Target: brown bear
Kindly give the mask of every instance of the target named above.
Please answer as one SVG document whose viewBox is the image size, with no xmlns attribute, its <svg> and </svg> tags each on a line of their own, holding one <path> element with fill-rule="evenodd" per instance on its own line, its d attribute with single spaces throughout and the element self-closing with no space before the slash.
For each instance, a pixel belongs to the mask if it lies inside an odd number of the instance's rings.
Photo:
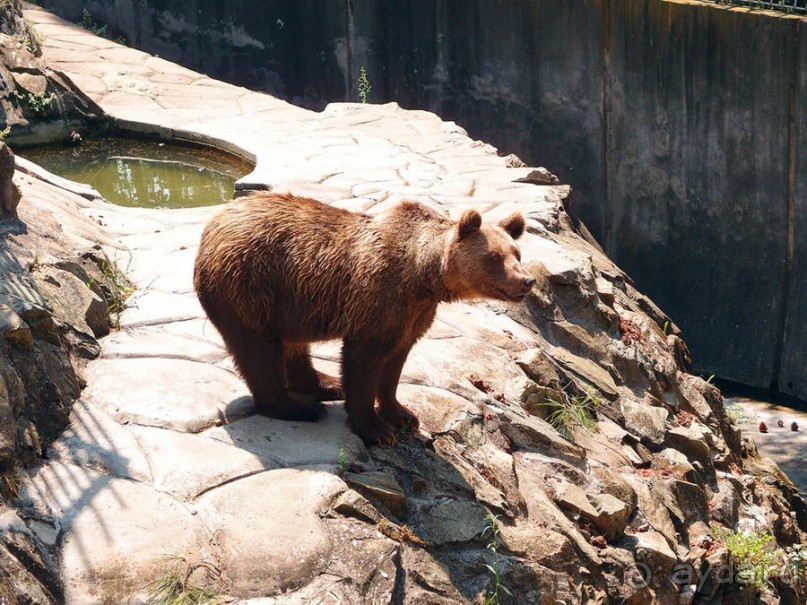
<svg viewBox="0 0 807 605">
<path fill-rule="evenodd" d="M 410 349 L 432 324 L 439 303 L 481 297 L 521 302 L 536 281 L 520 263 L 520 253 L 515 241 L 526 228 L 522 214 L 516 213 L 497 224 L 483 225 L 479 212 L 467 209 L 456 223 L 420 203 L 403 202 L 377 218 L 340 209 L 309 199 L 286 194 L 257 193 L 226 206 L 205 226 L 195 264 L 194 285 L 203 308 L 219 332 L 253 395 L 256 412 L 280 419 L 317 420 L 326 410 L 319 401 L 344 398 L 350 426 L 367 443 L 394 444 L 397 429 L 417 430 L 418 419 L 395 399 L 401 371 Z M 314 370 L 309 353 L 309 342 L 342 338 L 342 382 Z"/>
</svg>

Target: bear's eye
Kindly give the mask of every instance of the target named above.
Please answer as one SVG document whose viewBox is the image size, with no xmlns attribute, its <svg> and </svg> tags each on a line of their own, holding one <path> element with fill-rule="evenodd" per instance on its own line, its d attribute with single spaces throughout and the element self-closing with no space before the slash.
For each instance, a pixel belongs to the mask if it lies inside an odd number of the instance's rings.
<svg viewBox="0 0 807 605">
<path fill-rule="evenodd" d="M 503 257 L 500 253 L 492 252 L 487 255 L 487 260 L 491 263 L 500 263 L 503 259 Z"/>
</svg>

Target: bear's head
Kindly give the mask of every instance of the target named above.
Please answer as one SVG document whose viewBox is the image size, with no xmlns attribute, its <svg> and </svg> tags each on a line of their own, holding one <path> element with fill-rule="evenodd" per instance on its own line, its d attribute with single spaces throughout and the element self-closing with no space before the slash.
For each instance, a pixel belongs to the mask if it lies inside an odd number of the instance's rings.
<svg viewBox="0 0 807 605">
<path fill-rule="evenodd" d="M 455 298 L 469 298 L 480 297 L 521 302 L 537 280 L 520 263 L 520 251 L 516 241 L 526 229 L 523 214 L 515 213 L 496 224 L 482 224 L 482 217 L 477 210 L 466 210 L 453 228 L 444 262 L 446 283 Z"/>
</svg>

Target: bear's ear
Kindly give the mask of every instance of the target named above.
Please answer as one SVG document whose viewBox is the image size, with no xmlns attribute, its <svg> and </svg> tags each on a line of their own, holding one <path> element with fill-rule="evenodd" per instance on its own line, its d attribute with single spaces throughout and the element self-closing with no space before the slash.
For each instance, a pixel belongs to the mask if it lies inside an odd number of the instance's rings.
<svg viewBox="0 0 807 605">
<path fill-rule="evenodd" d="M 524 233 L 525 227 L 525 220 L 522 214 L 518 212 L 516 212 L 502 220 L 498 225 L 502 228 L 515 240 L 519 238 Z"/>
<path fill-rule="evenodd" d="M 459 239 L 462 240 L 476 231 L 481 227 L 482 218 L 478 211 L 470 209 L 464 212 L 461 217 L 458 224 Z"/>
</svg>

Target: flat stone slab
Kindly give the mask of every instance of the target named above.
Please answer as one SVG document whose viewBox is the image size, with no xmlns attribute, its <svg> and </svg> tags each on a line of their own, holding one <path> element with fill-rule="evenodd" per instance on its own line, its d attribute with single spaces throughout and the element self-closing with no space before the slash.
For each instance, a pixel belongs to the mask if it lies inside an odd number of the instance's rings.
<svg viewBox="0 0 807 605">
<path fill-rule="evenodd" d="M 230 372 L 205 364 L 178 359 L 150 358 L 98 360 L 88 367 L 86 377 L 88 384 L 84 397 L 101 408 L 118 422 L 168 428 L 178 431 L 196 433 L 215 425 L 250 414 L 252 410 L 252 401 L 246 386 Z"/>
<path fill-rule="evenodd" d="M 102 357 L 109 359 L 155 358 L 178 359 L 196 362 L 213 364 L 221 362 L 228 356 L 220 341 L 203 339 L 203 331 L 198 337 L 191 331 L 184 332 L 187 336 L 182 335 L 181 326 L 187 322 L 176 322 L 171 324 L 174 328 L 171 333 L 162 326 L 149 326 L 115 331 L 103 340 Z M 218 340 L 218 336 L 211 324 L 205 320 L 198 320 L 208 324 L 207 332 Z"/>
<path fill-rule="evenodd" d="M 205 437 L 240 448 L 275 466 L 300 466 L 325 465 L 336 469 L 340 454 L 344 449 L 344 457 L 349 462 L 367 459 L 367 451 L 363 443 L 346 425 L 347 416 L 342 405 L 337 403 L 329 403 L 325 418 L 317 422 L 284 421 L 257 415 L 212 428 L 204 432 Z"/>
<path fill-rule="evenodd" d="M 204 318 L 205 314 L 195 296 L 182 293 L 170 293 L 153 290 L 137 291 L 127 302 L 127 308 L 120 316 L 120 328 L 131 328 L 152 325 L 157 325 L 179 321 Z"/>
<path fill-rule="evenodd" d="M 130 430 L 144 451 L 148 452 L 148 457 L 154 472 L 153 487 L 159 491 L 167 493 L 182 501 L 190 502 L 203 493 L 224 483 L 275 467 L 273 462 L 243 449 L 201 436 L 159 428 L 132 426 Z"/>
<path fill-rule="evenodd" d="M 50 447 L 49 458 L 71 463 L 117 477 L 150 483 L 152 478 L 151 468 L 147 457 L 130 428 L 123 426 L 114 420 L 101 409 L 85 400 L 79 400 L 74 403 L 70 418 L 70 425 Z"/>
<path fill-rule="evenodd" d="M 131 593 L 140 592 L 142 588 L 165 572 L 164 557 L 183 553 L 207 542 L 209 533 L 192 511 L 175 500 L 141 483 L 107 476 L 83 467 L 53 462 L 38 470 L 25 484 L 23 496 L 43 501 L 51 508 L 63 532 L 61 566 L 68 602 L 85 605 L 125 602 Z"/>
<path fill-rule="evenodd" d="M 320 516 L 340 492 L 346 489 L 345 483 L 333 474 L 308 470 L 280 469 L 265 472 L 225 485 L 204 495 L 198 502 L 199 514 L 215 535 L 222 552 L 221 561 L 223 578 L 230 588 L 229 593 L 240 598 L 268 596 L 302 587 L 325 570 L 330 561 L 332 545 Z"/>
</svg>

